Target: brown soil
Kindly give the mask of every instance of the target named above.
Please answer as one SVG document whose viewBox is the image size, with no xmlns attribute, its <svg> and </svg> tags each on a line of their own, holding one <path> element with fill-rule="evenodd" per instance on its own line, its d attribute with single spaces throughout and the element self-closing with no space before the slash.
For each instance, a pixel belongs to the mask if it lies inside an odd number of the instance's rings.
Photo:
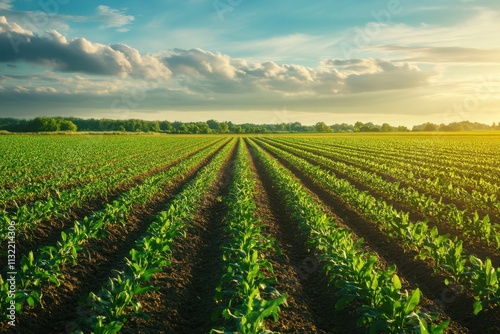
<svg viewBox="0 0 500 334">
<path fill-rule="evenodd" d="M 500 309 L 496 308 L 475 316 L 472 313 L 473 298 L 469 292 L 461 292 L 444 284 L 444 276 L 432 274 L 434 270 L 432 262 L 426 261 L 414 260 L 415 252 L 405 252 L 403 248 L 383 233 L 376 227 L 376 223 L 366 220 L 340 198 L 317 184 L 297 168 L 270 152 L 269 153 L 293 173 L 304 185 L 308 189 L 318 196 L 325 205 L 341 218 L 344 224 L 354 232 L 357 236 L 362 237 L 371 249 L 375 250 L 379 257 L 384 258 L 389 262 L 396 264 L 400 276 L 407 280 L 411 287 L 419 287 L 427 298 L 428 302 L 423 304 L 430 310 L 440 310 L 444 317 L 448 316 L 452 321 L 449 331 L 451 333 L 479 333 L 498 332 L 500 320 Z"/>
<path fill-rule="evenodd" d="M 222 324 L 222 319 L 214 322 L 211 318 L 217 308 L 213 298 L 223 270 L 221 245 L 228 239 L 223 228 L 223 220 L 227 210 L 221 199 L 227 192 L 233 173 L 235 148 L 223 166 L 215 184 L 207 190 L 201 207 L 186 229 L 186 237 L 177 238 L 173 247 L 172 264 L 149 281 L 160 290 L 137 296 L 150 320 L 132 318 L 124 326 L 121 333 L 206 333 Z M 357 310 L 354 305 L 340 312 L 333 309 L 337 299 L 333 288 L 329 286 L 320 261 L 314 252 L 308 251 L 305 236 L 287 212 L 273 181 L 250 152 L 253 173 L 256 177 L 258 195 L 255 199 L 259 209 L 258 214 L 265 226 L 263 233 L 275 239 L 281 252 L 269 251 L 268 257 L 272 264 L 277 282 L 275 286 L 280 292 L 288 294 L 288 306 L 282 306 L 277 323 L 270 320 L 266 323 L 269 329 L 285 333 L 364 333 L 365 329 L 356 327 Z M 68 333 L 77 328 L 79 317 L 92 315 L 79 300 L 86 297 L 90 291 L 97 292 L 115 270 L 123 269 L 123 260 L 138 238 L 147 230 L 151 217 L 163 209 L 169 202 L 210 158 L 212 154 L 191 170 L 188 177 L 173 184 L 145 206 L 137 205 L 125 227 L 108 226 L 106 238 L 91 241 L 85 245 L 88 255 L 79 256 L 78 265 L 63 268 L 65 277 L 60 286 L 48 285 L 43 288 L 45 309 L 27 308 L 18 317 L 15 328 L 7 328 L 7 324 L 0 324 L 0 330 L 16 333 Z M 471 312 L 473 299 L 470 293 L 460 291 L 459 287 L 443 285 L 443 276 L 433 275 L 433 263 L 414 260 L 414 253 L 405 253 L 399 245 L 379 230 L 374 222 L 364 219 L 340 198 L 315 183 L 297 168 L 278 158 L 279 162 L 292 171 L 316 200 L 324 205 L 327 213 L 342 225 L 352 230 L 355 238 L 364 238 L 366 248 L 379 256 L 382 267 L 389 263 L 395 263 L 405 288 L 412 289 L 419 287 L 427 297 L 420 303 L 427 311 L 439 311 L 443 318 L 452 318 L 448 333 L 500 333 L 500 309 L 490 309 L 474 317 Z M 24 252 L 57 241 L 60 231 L 66 228 L 70 220 L 60 226 L 47 225 L 48 232 L 24 247 Z M 93 210 L 85 206 L 75 217 L 82 217 Z M 102 207 L 102 203 L 91 204 Z"/>
<path fill-rule="evenodd" d="M 224 181 L 232 176 L 233 161 L 236 150 L 235 148 L 221 170 L 218 179 L 207 192 L 201 207 L 195 215 L 194 219 L 187 227 L 185 237 L 180 237 L 174 242 L 171 265 L 162 272 L 154 275 L 151 281 L 152 285 L 159 287 L 158 291 L 139 296 L 138 300 L 144 305 L 143 311 L 152 317 L 148 320 L 132 318 L 121 332 L 126 333 L 208 333 L 216 324 L 212 323 L 211 318 L 217 307 L 213 299 L 218 284 L 223 273 L 222 252 L 220 246 L 226 240 L 222 222 L 227 210 L 221 199 L 228 191 L 229 182 Z"/>
<path fill-rule="evenodd" d="M 364 171 L 374 173 L 386 180 L 388 182 L 399 182 L 401 187 L 411 187 L 420 192 L 427 193 L 437 198 L 442 197 L 442 202 L 445 204 L 452 204 L 456 206 L 459 210 L 467 210 L 469 211 L 467 202 L 451 199 L 444 195 L 438 193 L 434 193 L 420 187 L 410 185 L 403 180 L 401 180 L 381 171 L 360 164 L 352 161 L 348 159 L 344 159 L 331 156 L 325 153 L 314 153 L 330 159 L 352 165 L 357 167 Z M 475 208 L 478 212 L 478 214 L 482 217 L 489 214 L 491 220 L 496 222 L 500 220 L 500 216 L 496 213 L 479 208 Z M 306 145 L 307 147 L 297 144 L 292 144 L 288 143 L 286 144 L 300 149 L 308 150 L 312 146 Z"/>
<path fill-rule="evenodd" d="M 326 278 L 322 271 L 321 264 L 313 252 L 307 251 L 306 242 L 306 237 L 300 233 L 297 223 L 294 223 L 284 208 L 279 196 L 264 168 L 257 160 L 252 158 L 252 166 L 257 182 L 256 186 L 258 195 L 256 201 L 259 208 L 259 216 L 267 228 L 265 232 L 271 237 L 275 239 L 280 250 L 280 254 L 272 253 L 269 258 L 272 265 L 277 282 L 275 286 L 278 291 L 288 294 L 287 306 L 282 306 L 277 324 L 268 320 L 268 329 L 284 333 L 351 333 L 362 332 L 355 324 L 355 317 L 350 310 L 335 312 L 334 306 L 337 299 L 334 295 L 334 291 L 329 286 Z"/>
<path fill-rule="evenodd" d="M 426 220 L 430 228 L 436 226 L 441 234 L 448 234 L 452 237 L 455 237 L 463 241 L 464 251 L 468 254 L 473 254 L 481 259 L 490 258 L 494 266 L 496 267 L 500 265 L 500 254 L 490 246 L 487 245 L 483 240 L 473 239 L 464 236 L 460 230 L 446 223 L 440 222 L 433 218 L 424 215 L 413 207 L 404 204 L 398 201 L 390 199 L 387 195 L 369 187 L 358 181 L 346 174 L 328 166 L 322 164 L 321 167 L 334 173 L 339 178 L 345 179 L 359 190 L 362 191 L 366 191 L 378 198 L 380 198 L 400 211 L 409 212 L 411 221 L 421 221 Z M 309 158 L 305 157 L 300 157 L 312 164 L 316 165 L 316 163 Z M 289 150 L 284 149 L 286 151 L 292 154 L 295 154 Z M 272 142 L 265 142 L 272 145 Z"/>
<path fill-rule="evenodd" d="M 59 287 L 51 284 L 42 287 L 44 309 L 27 307 L 18 315 L 16 328 L 8 328 L 14 333 L 67 333 L 77 328 L 78 317 L 90 315 L 79 303 L 79 299 L 86 297 L 90 291 L 98 291 L 101 286 L 109 277 L 113 276 L 113 270 L 120 269 L 123 265 L 123 259 L 134 245 L 135 241 L 147 230 L 151 217 L 163 210 L 170 199 L 181 190 L 183 186 L 195 177 L 197 171 L 203 167 L 220 148 L 205 158 L 189 172 L 187 177 L 178 181 L 166 188 L 146 205 L 137 205 L 133 210 L 125 226 L 110 225 L 106 228 L 107 238 L 90 240 L 85 246 L 86 251 L 78 256 L 78 265 L 74 266 L 69 265 L 63 268 L 64 279 Z"/>
<path fill-rule="evenodd" d="M 117 198 L 123 193 L 140 184 L 147 178 L 164 171 L 211 145 L 207 145 L 190 153 L 183 157 L 164 165 L 158 166 L 150 170 L 135 176 L 130 180 L 121 184 L 116 188 L 111 190 L 107 196 L 100 196 L 90 201 L 83 203 L 81 206 L 73 208 L 68 216 L 64 218 L 56 218 L 40 222 L 27 233 L 18 233 L 16 241 L 16 255 L 17 259 L 21 259 L 23 255 L 27 254 L 31 251 L 36 252 L 37 249 L 44 245 L 55 243 L 60 237 L 61 232 L 72 226 L 74 221 L 82 219 L 96 211 L 104 209 L 106 203 L 110 203 Z M 7 263 L 6 254 L 0 254 L 0 263 Z"/>
</svg>

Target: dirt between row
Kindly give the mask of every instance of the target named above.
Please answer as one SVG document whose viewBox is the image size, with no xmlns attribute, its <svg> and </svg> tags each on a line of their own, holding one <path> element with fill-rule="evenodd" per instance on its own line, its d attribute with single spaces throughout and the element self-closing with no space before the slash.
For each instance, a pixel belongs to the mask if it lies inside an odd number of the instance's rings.
<svg viewBox="0 0 500 334">
<path fill-rule="evenodd" d="M 36 252 L 37 249 L 44 245 L 53 244 L 59 240 L 61 232 L 70 227 L 75 220 L 79 220 L 89 215 L 94 211 L 98 211 L 104 209 L 105 205 L 117 198 L 123 193 L 140 184 L 146 179 L 161 172 L 165 171 L 185 159 L 190 157 L 211 145 L 211 144 L 191 152 L 184 157 L 157 167 L 133 177 L 130 182 L 121 185 L 110 191 L 107 196 L 99 196 L 92 200 L 84 203 L 81 206 L 73 208 L 68 216 L 64 218 L 55 218 L 43 221 L 37 224 L 31 229 L 23 233 L 18 233 L 16 241 L 16 258 L 20 259 L 31 251 Z M 0 263 L 7 263 L 6 254 L 0 253 Z"/>
<path fill-rule="evenodd" d="M 217 306 L 213 298 L 218 284 L 223 273 L 222 251 L 220 247 L 226 239 L 222 222 L 228 210 L 221 199 L 227 195 L 232 178 L 236 148 L 231 153 L 221 169 L 216 182 L 207 190 L 200 208 L 196 213 L 194 218 L 187 227 L 185 237 L 181 236 L 176 239 L 173 245 L 171 265 L 165 268 L 163 272 L 155 274 L 151 281 L 152 285 L 159 287 L 158 291 L 138 296 L 138 300 L 144 305 L 143 311 L 151 316 L 150 320 L 133 318 L 127 323 L 122 332 L 128 333 L 207 333 L 216 325 L 211 319 Z"/>
<path fill-rule="evenodd" d="M 473 254 L 481 259 L 490 258 L 494 266 L 497 267 L 500 265 L 500 254 L 489 246 L 483 240 L 467 238 L 464 238 L 460 230 L 442 222 L 440 222 L 433 218 L 424 215 L 413 207 L 404 204 L 398 201 L 388 198 L 388 196 L 363 184 L 349 176 L 348 174 L 341 172 L 336 169 L 322 165 L 322 168 L 331 171 L 338 177 L 348 181 L 359 190 L 363 191 L 367 191 L 391 205 L 396 209 L 400 211 L 409 212 L 411 221 L 421 221 L 426 220 L 430 228 L 436 226 L 441 234 L 448 234 L 452 237 L 457 237 L 458 239 L 463 241 L 464 248 L 467 252 L 467 254 Z M 301 157 L 310 163 L 317 164 L 309 158 L 305 157 Z M 283 149 L 291 154 L 295 154 L 287 149 Z M 335 161 L 341 161 L 333 158 L 327 157 Z M 272 142 L 265 142 L 267 143 L 272 145 Z"/>
<path fill-rule="evenodd" d="M 226 165 L 218 183 L 208 190 L 202 207 L 186 231 L 186 237 L 177 238 L 173 248 L 172 265 L 154 276 L 152 282 L 159 290 L 139 297 L 144 311 L 151 316 L 151 320 L 131 319 L 123 329 L 122 333 L 207 333 L 213 328 L 217 328 L 223 325 L 223 320 L 214 321 L 211 317 L 218 308 L 213 299 L 215 290 L 223 273 L 223 267 L 221 246 L 227 239 L 223 227 L 223 220 L 228 211 L 221 199 L 227 194 L 230 181 L 226 175 L 232 175 L 233 164 L 231 159 Z M 257 194 L 256 199 L 259 210 L 259 216 L 265 226 L 263 233 L 276 240 L 280 253 L 270 251 L 266 256 L 271 261 L 277 281 L 275 286 L 280 292 L 288 294 L 287 305 L 282 307 L 278 322 L 268 320 L 266 324 L 268 329 L 284 333 L 362 333 L 363 330 L 355 326 L 355 318 L 347 311 L 340 313 L 334 311 L 333 306 L 336 300 L 332 290 L 327 285 L 326 279 L 319 268 L 310 269 L 308 261 L 316 266 L 314 254 L 310 254 L 305 247 L 305 238 L 299 235 L 297 225 L 293 223 L 283 209 L 271 182 L 260 165 L 254 166 L 252 161 L 252 168 L 257 180 Z"/>
<path fill-rule="evenodd" d="M 275 239 L 281 253 L 271 253 L 269 259 L 273 267 L 277 282 L 275 286 L 278 291 L 288 294 L 287 305 L 281 307 L 278 322 L 267 321 L 268 329 L 284 333 L 363 333 L 362 329 L 356 327 L 356 317 L 351 310 L 335 311 L 334 306 L 337 299 L 332 288 L 328 286 L 327 278 L 322 271 L 321 265 L 315 254 L 307 250 L 305 243 L 307 238 L 300 233 L 298 226 L 291 218 L 284 208 L 281 198 L 261 163 L 256 158 L 250 149 L 251 166 L 256 178 L 256 189 L 258 195 L 255 199 L 259 209 L 258 214 L 265 227 L 264 232 L 270 237 Z"/>
<path fill-rule="evenodd" d="M 89 316 L 79 303 L 79 299 L 87 297 L 90 291 L 97 292 L 109 277 L 113 275 L 113 271 L 122 268 L 124 259 L 138 238 L 145 233 L 150 223 L 150 219 L 166 207 L 173 196 L 181 191 L 182 187 L 195 177 L 196 173 L 209 162 L 212 157 L 222 148 L 222 146 L 206 157 L 190 170 L 187 177 L 174 183 L 166 188 L 146 205 L 137 205 L 133 210 L 124 227 L 116 225 L 109 225 L 106 229 L 107 237 L 100 239 L 90 240 L 85 246 L 85 251 L 78 255 L 78 264 L 74 266 L 69 265 L 63 268 L 64 277 L 59 287 L 52 284 L 47 284 L 42 287 L 43 299 L 43 309 L 36 307 L 26 307 L 16 320 L 16 326 L 7 328 L 3 322 L 0 329 L 14 333 L 69 333 L 78 327 L 78 318 L 82 316 Z"/>
<path fill-rule="evenodd" d="M 340 198 L 316 183 L 296 167 L 266 150 L 271 155 L 287 168 L 301 181 L 305 188 L 313 193 L 337 216 L 341 218 L 343 223 L 359 237 L 363 238 L 368 246 L 377 253 L 379 257 L 397 265 L 399 275 L 413 288 L 419 287 L 427 298 L 420 304 L 430 311 L 439 311 L 442 315 L 442 319 L 448 318 L 452 319 L 448 333 L 491 333 L 500 332 L 500 309 L 496 308 L 485 311 L 476 316 L 472 315 L 472 305 L 474 301 L 470 292 L 461 290 L 454 286 L 445 286 L 444 281 L 445 276 L 434 274 L 433 262 L 427 261 L 414 260 L 415 252 L 405 252 L 403 248 L 379 230 L 374 222 L 366 220 Z"/>
<path fill-rule="evenodd" d="M 61 191 L 73 189 L 83 186 L 91 182 L 96 177 L 88 174 L 88 177 L 82 180 L 77 181 L 73 179 L 55 189 L 48 189 L 40 193 L 32 195 L 33 196 L 13 200 L 5 206 L 4 210 L 9 211 L 14 210 L 16 206 L 21 206 L 40 200 L 46 199 L 51 196 L 57 196 L 57 191 Z M 139 153 L 128 156 L 122 157 L 107 161 L 106 163 L 110 165 L 127 160 L 131 161 L 136 158 L 144 155 L 144 153 Z M 61 173 L 56 173 L 55 175 L 47 174 L 45 178 L 31 181 L 32 184 L 42 183 L 46 180 L 59 178 Z M 105 175 L 115 174 L 122 171 L 127 168 L 127 164 L 122 166 L 104 174 Z M 94 168 L 102 167 L 103 163 L 98 164 L 96 163 L 85 166 L 84 172 Z M 160 151 L 157 149 L 150 152 L 145 153 L 150 154 Z M 166 155 L 157 158 L 160 159 L 165 158 Z M 73 170 L 76 168 L 70 168 L 68 172 Z"/>
<path fill-rule="evenodd" d="M 428 193 L 436 198 L 442 197 L 442 202 L 445 204 L 452 204 L 456 206 L 459 210 L 468 210 L 466 202 L 452 199 L 439 193 L 429 193 L 429 191 L 420 187 L 410 185 L 403 180 L 400 180 L 393 176 L 383 172 L 354 162 L 347 159 L 337 158 L 330 156 L 326 153 L 314 153 L 330 159 L 352 165 L 364 171 L 374 173 L 383 178 L 389 182 L 399 182 L 401 187 L 411 187 L 420 192 Z M 480 217 L 482 217 L 489 214 L 491 220 L 495 222 L 500 221 L 500 217 L 497 213 L 491 212 L 481 208 L 477 208 L 477 211 Z M 287 145 L 301 149 L 307 150 L 310 148 L 310 144 L 306 147 L 295 144 L 287 143 Z M 470 192 L 474 188 L 470 187 L 464 187 L 464 189 Z"/>
<path fill-rule="evenodd" d="M 162 272 L 155 274 L 150 282 L 160 290 L 137 296 L 145 313 L 150 316 L 150 320 L 131 318 L 124 326 L 122 333 L 205 333 L 224 324 L 220 320 L 214 322 L 211 318 L 218 306 L 212 299 L 223 272 L 221 245 L 228 240 L 223 228 L 223 220 L 228 210 L 221 199 L 227 194 L 234 171 L 234 159 L 237 150 L 233 150 L 222 168 L 217 181 L 207 190 L 201 207 L 186 230 L 186 236 L 176 239 L 173 247 L 172 264 Z M 266 320 L 267 329 L 283 333 L 364 333 L 365 329 L 356 327 L 357 312 L 353 306 L 339 312 L 333 308 L 337 300 L 333 288 L 329 286 L 316 254 L 307 250 L 306 239 L 285 208 L 272 179 L 267 174 L 263 166 L 249 148 L 252 169 L 257 183 L 257 196 L 258 214 L 264 225 L 263 233 L 275 240 L 280 252 L 269 251 L 267 255 L 273 267 L 278 291 L 289 294 L 286 306 L 282 306 L 278 321 Z M 80 256 L 78 266 L 65 268 L 65 279 L 60 287 L 48 286 L 43 288 L 45 309 L 29 308 L 19 316 L 18 324 L 12 333 L 68 333 L 77 327 L 77 319 L 81 316 L 92 316 L 79 305 L 79 299 L 88 295 L 90 291 L 96 292 L 112 273 L 113 269 L 119 269 L 135 240 L 146 231 L 151 217 L 164 208 L 169 201 L 208 161 L 208 157 L 190 172 L 190 176 L 167 189 L 146 207 L 137 207 L 124 229 L 115 225 L 108 228 L 108 237 L 90 242 L 87 247 L 90 257 Z M 325 208 L 329 215 L 353 231 L 355 238 L 365 238 L 367 249 L 377 254 L 383 263 L 395 263 L 405 287 L 413 289 L 419 286 L 426 296 L 421 305 L 430 311 L 440 311 L 443 319 L 448 317 L 453 320 L 447 333 L 491 333 L 500 332 L 500 319 L 498 310 L 490 310 L 475 317 L 471 313 L 471 296 L 443 284 L 443 277 L 432 275 L 432 263 L 414 260 L 412 253 L 405 253 L 399 245 L 379 231 L 373 223 L 364 219 L 339 198 L 309 179 L 297 168 L 278 158 L 279 162 L 292 171 L 305 187 Z M 0 330 L 6 330 L 2 323 Z"/>
</svg>

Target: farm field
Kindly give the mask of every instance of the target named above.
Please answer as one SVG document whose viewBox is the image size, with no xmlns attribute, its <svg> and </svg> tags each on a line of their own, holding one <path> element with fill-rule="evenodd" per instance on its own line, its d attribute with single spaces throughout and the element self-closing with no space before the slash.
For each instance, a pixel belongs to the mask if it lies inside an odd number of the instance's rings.
<svg viewBox="0 0 500 334">
<path fill-rule="evenodd" d="M 0 235 L 2 239 L 0 291 L 1 317 L 0 331 L 20 333 L 259 333 L 267 330 L 285 333 L 500 333 L 500 134 L 486 133 L 369 135 L 365 134 L 228 136 L 106 135 L 18 135 L 0 136 Z"/>
</svg>

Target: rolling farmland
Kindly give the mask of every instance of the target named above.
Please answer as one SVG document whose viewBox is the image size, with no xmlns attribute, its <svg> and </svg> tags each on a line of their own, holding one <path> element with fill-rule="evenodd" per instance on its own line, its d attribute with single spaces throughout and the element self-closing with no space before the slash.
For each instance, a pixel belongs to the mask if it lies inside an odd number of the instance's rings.
<svg viewBox="0 0 500 334">
<path fill-rule="evenodd" d="M 500 136 L 486 132 L 469 134 L 347 135 L 187 136 L 105 135 L 0 136 L 0 235 L 2 239 L 0 291 L 2 330 L 17 333 L 256 333 L 268 331 L 287 333 L 492 333 L 500 331 Z"/>
</svg>

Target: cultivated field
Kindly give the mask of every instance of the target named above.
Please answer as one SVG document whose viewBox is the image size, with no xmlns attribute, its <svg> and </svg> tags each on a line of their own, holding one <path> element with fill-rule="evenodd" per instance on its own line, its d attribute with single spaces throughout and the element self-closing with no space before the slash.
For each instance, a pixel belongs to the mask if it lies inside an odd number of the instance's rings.
<svg viewBox="0 0 500 334">
<path fill-rule="evenodd" d="M 134 136 L 122 135 L 0 136 L 0 232 L 2 243 L 0 258 L 1 331 L 17 333 L 193 333 L 260 333 L 266 330 L 287 333 L 443 333 L 500 333 L 500 135 L 484 133 L 464 134 L 334 135 L 216 136 Z"/>
</svg>

